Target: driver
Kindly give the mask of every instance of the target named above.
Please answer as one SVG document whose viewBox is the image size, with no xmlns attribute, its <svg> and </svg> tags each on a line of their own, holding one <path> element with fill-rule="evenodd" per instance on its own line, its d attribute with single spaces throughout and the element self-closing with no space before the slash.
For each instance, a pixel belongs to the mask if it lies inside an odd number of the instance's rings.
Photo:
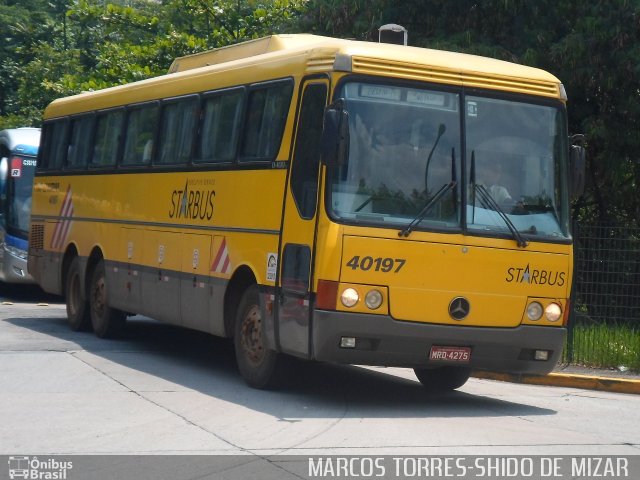
<svg viewBox="0 0 640 480">
<path fill-rule="evenodd" d="M 497 162 L 488 162 L 477 172 L 479 179 L 478 183 L 483 185 L 496 203 L 500 205 L 506 204 L 513 201 L 512 197 L 507 189 L 503 184 L 503 178 L 502 165 Z"/>
</svg>

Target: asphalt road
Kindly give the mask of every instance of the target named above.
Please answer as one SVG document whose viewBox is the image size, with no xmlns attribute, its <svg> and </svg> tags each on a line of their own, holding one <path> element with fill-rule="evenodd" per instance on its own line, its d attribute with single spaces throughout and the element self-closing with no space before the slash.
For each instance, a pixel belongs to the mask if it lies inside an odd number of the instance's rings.
<svg viewBox="0 0 640 480">
<path fill-rule="evenodd" d="M 301 363 L 288 387 L 276 392 L 256 391 L 245 385 L 237 372 L 230 342 L 137 317 L 129 322 L 125 340 L 103 341 L 86 332 L 72 332 L 66 325 L 64 306 L 58 298 L 44 295 L 37 288 L 5 288 L 0 295 L 0 455 L 67 454 L 143 454 L 356 455 L 551 455 L 639 455 L 640 447 L 640 396 L 563 388 L 522 385 L 473 378 L 458 392 L 435 396 L 425 393 L 410 370 Z"/>
</svg>

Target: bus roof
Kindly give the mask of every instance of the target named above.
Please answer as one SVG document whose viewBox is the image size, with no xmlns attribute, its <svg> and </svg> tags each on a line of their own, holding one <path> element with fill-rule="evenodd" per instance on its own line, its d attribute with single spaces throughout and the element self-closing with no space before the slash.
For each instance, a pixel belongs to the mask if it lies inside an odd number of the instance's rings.
<svg viewBox="0 0 640 480">
<path fill-rule="evenodd" d="M 6 146 L 11 151 L 20 150 L 20 153 L 28 155 L 35 155 L 40 142 L 40 128 L 22 127 L 23 128 L 9 129 L 0 131 L 0 145 Z"/>
<path fill-rule="evenodd" d="M 45 109 L 45 118 L 53 118 L 91 110 L 98 110 L 133 103 L 194 93 L 237 84 L 238 76 L 246 79 L 243 84 L 272 78 L 265 67 L 271 67 L 282 77 L 334 71 L 348 72 L 471 87 L 530 94 L 565 100 L 560 81 L 548 72 L 536 68 L 474 55 L 408 46 L 340 39 L 306 34 L 270 36 L 175 59 L 166 75 L 106 89 L 56 100 Z M 220 80 L 213 85 L 211 77 L 215 72 Z"/>
</svg>

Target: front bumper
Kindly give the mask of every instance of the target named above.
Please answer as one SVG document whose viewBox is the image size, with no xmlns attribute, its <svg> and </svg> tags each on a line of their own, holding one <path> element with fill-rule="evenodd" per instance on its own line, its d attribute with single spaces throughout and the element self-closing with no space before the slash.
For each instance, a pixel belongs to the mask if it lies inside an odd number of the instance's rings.
<svg viewBox="0 0 640 480">
<path fill-rule="evenodd" d="M 313 351 L 315 360 L 352 364 L 425 368 L 457 364 L 429 361 L 429 353 L 432 345 L 443 346 L 463 346 L 471 348 L 471 361 L 466 365 L 472 368 L 499 372 L 547 374 L 555 367 L 561 355 L 566 336 L 566 329 L 562 327 L 547 327 L 522 325 L 515 328 L 490 328 L 441 325 L 399 321 L 387 316 L 315 310 L 313 321 Z M 356 338 L 356 348 L 340 348 L 340 341 L 343 336 Z M 547 361 L 533 360 L 534 350 L 546 350 L 550 352 Z"/>
<path fill-rule="evenodd" d="M 2 277 L 2 281 L 9 283 L 26 284 L 32 284 L 36 282 L 27 270 L 27 259 L 15 255 L 5 248 L 4 247 L 1 272 Z"/>
</svg>

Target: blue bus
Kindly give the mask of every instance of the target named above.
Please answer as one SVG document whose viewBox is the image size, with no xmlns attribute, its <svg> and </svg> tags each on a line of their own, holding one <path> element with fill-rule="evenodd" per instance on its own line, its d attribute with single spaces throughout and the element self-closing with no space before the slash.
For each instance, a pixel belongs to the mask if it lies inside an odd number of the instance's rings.
<svg viewBox="0 0 640 480">
<path fill-rule="evenodd" d="M 34 175 L 36 168 L 36 161 L 40 138 L 40 128 L 18 128 L 0 131 L 0 281 L 8 283 L 35 283 L 27 271 L 28 237 L 31 209 L 31 201 Z"/>
</svg>

